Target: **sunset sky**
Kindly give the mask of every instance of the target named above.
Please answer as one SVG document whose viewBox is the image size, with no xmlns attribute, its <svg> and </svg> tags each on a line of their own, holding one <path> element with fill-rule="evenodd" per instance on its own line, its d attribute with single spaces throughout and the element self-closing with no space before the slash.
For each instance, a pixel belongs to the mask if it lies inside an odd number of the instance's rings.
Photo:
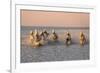
<svg viewBox="0 0 100 73">
<path fill-rule="evenodd" d="M 39 11 L 25 10 L 21 10 L 21 25 L 24 26 L 47 26 L 62 27 L 89 27 L 89 13 L 82 13 L 76 12 L 78 13 L 72 12 L 57 12 L 43 11 Z"/>
</svg>

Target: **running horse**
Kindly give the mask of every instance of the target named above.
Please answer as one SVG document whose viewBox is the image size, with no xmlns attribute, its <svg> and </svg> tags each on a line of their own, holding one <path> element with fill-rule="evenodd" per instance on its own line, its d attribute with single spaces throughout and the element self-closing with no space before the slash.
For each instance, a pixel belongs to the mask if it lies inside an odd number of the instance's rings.
<svg viewBox="0 0 100 73">
<path fill-rule="evenodd" d="M 72 40 L 71 38 L 71 34 L 68 32 L 67 31 L 66 43 L 68 45 L 70 45 Z"/>
<path fill-rule="evenodd" d="M 80 32 L 80 45 L 82 45 L 83 46 L 86 42 L 86 38 L 83 32 Z"/>
</svg>

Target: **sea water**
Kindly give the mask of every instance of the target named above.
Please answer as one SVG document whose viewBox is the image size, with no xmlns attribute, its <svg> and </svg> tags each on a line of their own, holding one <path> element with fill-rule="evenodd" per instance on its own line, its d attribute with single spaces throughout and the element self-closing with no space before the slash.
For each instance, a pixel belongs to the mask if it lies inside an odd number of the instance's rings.
<svg viewBox="0 0 100 73">
<path fill-rule="evenodd" d="M 43 62 L 58 61 L 66 61 L 81 60 L 89 60 L 89 28 L 74 28 L 58 27 L 42 27 L 26 26 L 21 26 L 21 49 L 20 47 L 21 51 L 20 53 L 21 55 L 21 63 L 34 62 Z M 47 32 L 51 34 L 53 29 L 54 29 L 57 34 L 58 34 L 59 40 L 56 42 L 48 41 L 48 43 L 47 43 L 43 46 L 36 48 L 34 48 L 28 44 L 27 45 L 27 41 L 24 41 L 28 38 L 29 34 L 29 33 L 32 29 L 33 32 L 36 28 L 38 31 L 39 32 L 45 30 L 43 29 L 47 30 Z M 85 45 L 84 46 L 80 46 L 79 41 L 79 33 L 82 32 L 85 34 L 87 41 Z M 72 40 L 72 44 L 70 46 L 66 46 L 65 42 L 66 32 L 69 32 L 71 34 Z"/>
</svg>

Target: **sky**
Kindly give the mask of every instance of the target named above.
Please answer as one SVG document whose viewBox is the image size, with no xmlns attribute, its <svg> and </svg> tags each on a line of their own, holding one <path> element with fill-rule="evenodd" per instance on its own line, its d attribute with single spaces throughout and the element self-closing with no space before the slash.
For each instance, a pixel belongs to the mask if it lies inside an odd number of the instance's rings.
<svg viewBox="0 0 100 73">
<path fill-rule="evenodd" d="M 21 15 L 20 13 L 21 21 L 21 25 L 24 26 L 47 26 L 62 27 L 89 27 L 89 13 L 74 12 L 56 12 L 46 11 L 42 11 L 28 10 L 21 10 Z"/>
</svg>

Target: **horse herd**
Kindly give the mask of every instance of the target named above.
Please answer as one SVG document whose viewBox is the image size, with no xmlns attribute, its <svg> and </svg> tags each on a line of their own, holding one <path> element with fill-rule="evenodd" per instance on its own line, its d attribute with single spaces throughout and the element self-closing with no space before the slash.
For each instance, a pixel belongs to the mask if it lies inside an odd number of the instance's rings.
<svg viewBox="0 0 100 73">
<path fill-rule="evenodd" d="M 54 41 L 52 42 L 58 41 L 59 38 L 57 32 L 56 34 L 55 29 L 54 31 L 53 29 L 51 34 L 49 33 L 45 30 L 38 32 L 38 30 L 33 30 L 35 31 L 30 31 L 29 38 L 30 45 L 34 47 L 39 47 L 45 45 L 48 41 L 48 39 Z M 71 45 L 72 41 L 72 38 L 70 33 L 68 31 L 66 34 L 65 44 L 68 45 L 66 46 Z M 80 32 L 79 40 L 81 40 L 79 42 L 82 47 L 86 42 L 86 38 L 84 33 L 82 32 Z M 50 35 L 50 39 L 49 37 Z"/>
</svg>

